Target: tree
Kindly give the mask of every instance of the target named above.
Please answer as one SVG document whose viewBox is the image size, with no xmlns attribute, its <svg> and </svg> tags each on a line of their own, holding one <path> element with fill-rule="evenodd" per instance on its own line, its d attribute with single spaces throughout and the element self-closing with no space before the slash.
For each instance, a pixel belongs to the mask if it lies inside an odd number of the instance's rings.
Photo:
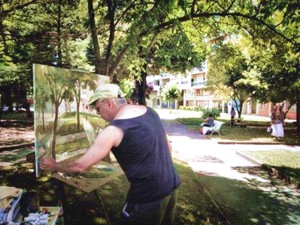
<svg viewBox="0 0 300 225">
<path fill-rule="evenodd" d="M 299 90 L 300 72 L 299 74 L 300 62 L 300 52 L 294 52 L 289 44 L 277 38 L 271 38 L 273 39 L 262 43 L 257 43 L 248 48 L 252 51 L 250 57 L 252 65 L 251 69 L 248 73 L 248 77 L 255 79 L 256 84 L 253 96 L 261 102 L 272 102 L 274 103 L 288 101 L 291 107 L 293 104 L 299 105 L 299 98 L 300 94 Z M 298 128 L 299 130 L 299 117 L 297 119 Z M 287 114 L 288 110 L 284 112 Z"/>
<path fill-rule="evenodd" d="M 80 128 L 80 116 L 79 111 L 81 96 L 81 92 L 82 88 L 86 88 L 89 87 L 89 89 L 94 90 L 96 89 L 96 85 L 95 81 L 97 80 L 97 75 L 95 74 L 87 73 L 83 71 L 76 71 L 72 70 L 72 75 L 69 79 L 68 85 L 74 88 L 69 88 L 68 91 L 69 91 L 73 94 L 70 96 L 75 96 L 76 106 L 77 129 L 79 132 Z"/>
<path fill-rule="evenodd" d="M 136 82 L 135 89 L 137 91 L 139 104 L 145 104 L 145 95 L 149 88 L 146 84 L 146 78 L 149 73 L 159 73 L 163 71 L 174 73 L 183 73 L 199 65 L 204 61 L 205 55 L 205 51 L 200 49 L 198 45 L 202 45 L 193 40 L 193 36 L 191 34 L 193 30 L 190 28 L 185 27 L 178 23 L 177 26 L 170 30 L 167 30 L 158 34 L 143 38 L 141 41 L 144 44 L 139 44 L 144 47 L 140 47 L 138 52 L 134 52 L 126 59 L 131 61 L 125 63 L 135 62 L 134 64 L 128 67 L 129 73 L 135 75 Z"/>
<path fill-rule="evenodd" d="M 20 103 L 27 106 L 28 115 L 31 116 L 26 97 L 32 95 L 32 63 L 34 62 L 49 65 L 58 65 L 68 67 L 72 65 L 70 62 L 78 62 L 77 58 L 68 58 L 70 52 L 74 52 L 74 45 L 70 40 L 79 36 L 74 33 L 82 34 L 82 32 L 75 32 L 74 28 L 78 29 L 83 26 L 78 26 L 78 19 L 80 14 L 74 10 L 78 6 L 77 3 L 62 0 L 52 1 L 41 1 L 34 0 L 30 1 L 11 1 L 9 4 L 5 3 L 1 3 L 2 8 L 0 24 L 1 28 L 1 33 L 0 46 L 4 47 L 0 54 L 4 56 L 0 62 L 5 69 L 1 71 L 0 77 L 4 78 L 3 80 L 0 78 L 0 87 L 5 104 L 10 105 L 11 111 L 13 102 Z M 74 63 L 73 65 L 77 66 L 79 65 Z"/>
<path fill-rule="evenodd" d="M 41 115 L 39 115 L 43 118 L 41 118 L 42 124 L 42 130 L 44 133 L 46 129 L 45 124 L 45 115 L 46 103 L 50 100 L 48 95 L 45 89 L 41 87 L 35 89 L 35 96 L 40 96 L 37 98 L 35 98 L 35 110 L 37 110 L 41 112 Z"/>
<path fill-rule="evenodd" d="M 299 26 L 299 0 L 255 1 L 250 0 L 242 1 L 206 1 L 202 0 L 196 1 L 189 0 L 179 1 L 117 1 L 77 1 L 57 0 L 46 1 L 28 0 L 26 1 L 12 1 L 8 3 L 1 3 L 1 44 L 4 61 L 2 65 L 9 66 L 9 63 L 23 62 L 29 69 L 32 62 L 36 62 L 49 65 L 55 63 L 68 68 L 76 66 L 82 68 L 85 61 L 83 54 L 73 52 L 84 52 L 97 73 L 102 73 L 117 81 L 122 77 L 135 76 L 140 84 L 142 93 L 148 89 L 143 86 L 147 72 L 162 69 L 174 70 L 183 65 L 191 65 L 195 62 L 187 50 L 192 49 L 203 57 L 206 50 L 198 50 L 209 39 L 226 35 L 241 33 L 250 35 L 254 38 L 266 40 L 273 36 L 278 36 L 282 40 L 291 45 L 294 53 L 299 51 L 299 39 L 297 26 Z M 162 50 L 164 45 L 166 50 L 160 52 L 174 55 L 164 55 L 154 57 L 156 63 L 149 63 L 149 57 L 155 53 L 155 46 Z M 86 51 L 78 48 L 78 42 L 91 44 L 90 35 L 92 33 L 92 44 Z M 81 63 L 72 63 L 78 59 L 74 55 L 82 57 Z M 168 38 L 174 38 L 173 41 L 168 42 L 164 35 Z M 129 67 L 133 68 L 138 74 L 133 74 Z M 89 20 L 84 19 L 89 11 Z M 90 27 L 91 32 L 87 31 L 86 27 Z M 180 42 L 179 46 L 171 44 Z M 27 74 L 29 81 L 31 74 Z M 179 60 L 175 55 L 180 55 Z M 184 29 L 179 29 L 181 25 Z M 178 47 L 182 47 L 182 52 Z"/>
<path fill-rule="evenodd" d="M 212 91 L 217 90 L 221 94 L 226 95 L 235 102 L 237 113 L 238 111 L 238 118 L 241 118 L 243 104 L 251 95 L 253 88 L 251 84 L 247 83 L 247 80 L 244 74 L 248 69 L 248 64 L 246 58 L 245 58 L 237 45 L 225 44 L 222 43 L 214 48 L 208 58 L 208 72 L 207 74 L 208 80 L 207 84 L 208 90 Z"/>
<path fill-rule="evenodd" d="M 44 70 L 40 72 L 40 76 L 37 77 L 37 79 L 40 79 L 38 83 L 43 84 L 43 87 L 38 87 L 44 89 L 44 92 L 48 95 L 52 105 L 54 114 L 53 125 L 51 135 L 52 135 L 51 142 L 51 153 L 53 158 L 55 158 L 55 153 L 56 139 L 58 128 L 58 113 L 59 107 L 62 102 L 64 98 L 65 92 L 70 88 L 74 88 L 73 86 L 69 87 L 68 82 L 68 81 L 71 77 L 70 70 L 61 69 L 53 67 L 47 67 L 49 68 L 44 68 Z"/>
<path fill-rule="evenodd" d="M 135 68 L 140 73 L 138 82 L 143 86 L 146 75 L 146 70 L 149 56 L 145 51 L 146 47 L 150 48 L 154 42 L 151 41 L 153 37 L 172 29 L 180 24 L 190 21 L 193 25 L 203 35 L 208 33 L 207 37 L 214 36 L 223 29 L 225 24 L 235 28 L 241 28 L 248 31 L 255 31 L 255 27 L 263 25 L 269 34 L 274 33 L 280 35 L 287 40 L 291 41 L 291 37 L 283 34 L 274 25 L 274 21 L 270 19 L 273 13 L 285 9 L 291 10 L 295 6 L 295 2 L 287 2 L 282 1 L 278 2 L 280 7 L 275 4 L 266 2 L 241 1 L 237 2 L 211 1 L 213 2 L 197 1 L 186 1 L 147 1 L 128 1 L 125 3 L 121 1 L 106 1 L 104 4 L 101 0 L 97 10 L 93 10 L 90 14 L 90 21 L 96 20 L 97 16 L 97 12 L 102 13 L 104 17 L 101 24 L 104 28 L 101 37 L 94 28 L 94 22 L 90 23 L 93 35 L 93 43 L 104 43 L 102 53 L 98 57 L 97 55 L 100 50 L 97 46 L 94 47 L 97 63 L 96 68 L 101 63 L 99 58 L 103 58 L 102 63 L 103 67 L 102 71 L 112 79 L 119 76 L 120 72 L 126 70 L 126 65 L 123 60 L 129 56 L 136 56 L 135 60 L 130 60 L 131 64 L 136 61 Z M 167 62 L 171 57 L 166 56 L 162 62 Z M 190 62 L 190 57 L 186 55 L 185 62 Z M 145 86 L 140 88 L 142 92 L 146 90 Z M 203 42 L 204 39 L 200 38 L 198 42 Z M 144 40 L 150 40 L 147 45 Z M 91 0 L 88 5 L 91 6 Z"/>
<path fill-rule="evenodd" d="M 163 91 L 163 97 L 164 101 L 169 101 L 171 104 L 170 108 L 170 112 L 172 111 L 172 107 L 173 103 L 181 97 L 181 92 L 177 85 L 172 85 L 165 87 L 165 89 Z"/>
<path fill-rule="evenodd" d="M 121 89 L 125 96 L 123 97 L 127 99 L 127 100 L 132 98 L 133 93 L 134 89 L 134 85 L 132 80 L 128 79 L 122 79 L 119 84 Z"/>
</svg>

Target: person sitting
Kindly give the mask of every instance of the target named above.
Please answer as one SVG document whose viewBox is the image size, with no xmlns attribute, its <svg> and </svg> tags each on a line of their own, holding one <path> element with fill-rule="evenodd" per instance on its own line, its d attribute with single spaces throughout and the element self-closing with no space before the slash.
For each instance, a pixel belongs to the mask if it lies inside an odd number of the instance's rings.
<svg viewBox="0 0 300 225">
<path fill-rule="evenodd" d="M 202 123 L 200 128 L 199 129 L 200 134 L 204 134 L 204 135 L 208 133 L 209 132 L 209 128 L 215 126 L 214 119 L 212 114 L 208 114 L 210 115 L 205 119 L 204 118 L 204 123 Z"/>
</svg>

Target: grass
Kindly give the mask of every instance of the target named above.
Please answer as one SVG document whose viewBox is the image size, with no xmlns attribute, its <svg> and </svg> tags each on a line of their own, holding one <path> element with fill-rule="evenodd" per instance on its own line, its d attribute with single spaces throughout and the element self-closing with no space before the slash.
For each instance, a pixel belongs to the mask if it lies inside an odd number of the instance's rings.
<svg viewBox="0 0 300 225">
<path fill-rule="evenodd" d="M 75 113 L 67 113 L 59 117 L 59 124 L 63 124 L 58 128 L 58 135 L 65 135 L 72 134 L 78 132 L 84 132 L 84 128 L 82 122 L 82 118 L 87 118 L 97 133 L 99 131 L 99 129 L 103 129 L 107 124 L 101 117 L 97 115 L 93 115 L 84 113 L 80 113 L 80 126 L 78 131 L 77 126 L 77 118 L 75 117 Z M 45 131 L 43 131 L 42 126 L 40 123 L 36 128 L 37 132 L 40 133 L 46 133 L 50 130 L 52 130 L 52 124 L 51 122 L 47 124 L 46 123 Z"/>
<path fill-rule="evenodd" d="M 262 221 L 279 222 L 276 224 L 297 224 L 291 222 L 290 215 L 287 214 L 287 210 L 299 205 L 296 197 L 287 199 L 282 200 L 282 192 L 278 190 L 278 196 L 274 196 L 258 188 L 253 188 L 258 186 L 264 187 L 264 183 L 257 185 L 258 181 L 250 180 L 248 184 L 237 180 L 211 176 L 200 176 L 194 173 L 190 167 L 177 161 L 175 165 L 182 182 L 178 190 L 178 198 L 175 225 L 229 224 L 225 221 L 222 213 L 213 200 L 220 200 L 218 202 L 232 224 L 258 224 Z M 20 163 L 14 166 L 0 168 L 0 185 L 14 186 L 28 190 L 34 189 L 39 191 L 41 206 L 52 206 L 56 205 L 63 189 L 66 199 L 64 207 L 66 224 L 78 225 L 117 224 L 129 185 L 125 175 L 119 177 L 99 188 L 96 192 L 85 193 L 69 185 L 63 185 L 58 180 L 45 177 L 36 179 L 32 171 L 32 164 Z M 299 180 L 300 174 L 299 153 L 284 150 L 268 152 L 256 150 L 248 153 L 262 162 L 265 168 L 274 167 L 286 176 Z M 254 141 L 262 140 L 271 142 L 270 134 L 265 131 L 268 123 L 261 121 L 242 121 L 248 126 L 245 128 L 237 127 L 231 128 L 226 120 L 221 130 L 222 136 L 214 135 L 210 137 L 219 140 Z M 196 130 L 203 120 L 198 118 L 189 118 L 176 120 Z M 298 137 L 293 137 L 293 126 L 288 124 L 284 143 L 296 143 Z M 246 171 L 251 174 L 257 172 L 266 174 L 268 180 L 268 173 L 260 168 L 250 168 L 236 168 L 237 170 Z M 10 156 L 1 160 L 11 160 Z M 299 222 L 299 218 L 294 220 Z"/>
<path fill-rule="evenodd" d="M 272 150 L 264 151 L 257 150 L 253 151 L 243 151 L 241 152 L 257 160 L 262 163 L 264 168 L 269 169 L 274 168 L 277 172 L 279 177 L 283 179 L 287 179 L 287 181 L 296 184 L 299 188 L 300 186 L 300 152 L 295 151 L 283 150 Z"/>
<path fill-rule="evenodd" d="M 177 196 L 177 211 L 175 221 L 175 225 L 186 224 L 221 224 L 223 223 L 218 211 L 212 204 L 211 206 L 211 200 L 207 194 L 203 192 L 203 187 L 200 181 L 198 176 L 192 171 L 190 167 L 178 162 L 175 165 L 181 179 L 181 184 L 178 189 Z M 108 209 L 107 214 L 110 219 L 111 224 L 117 224 L 117 220 L 120 215 L 120 210 L 123 205 L 129 185 L 124 175 L 112 182 L 98 189 L 98 196 L 100 196 L 106 209 Z"/>
<path fill-rule="evenodd" d="M 27 114 L 24 112 L 11 112 L 13 113 L 2 112 L 0 118 L 4 120 L 15 120 L 20 122 L 24 121 L 33 120 L 27 118 Z"/>
<path fill-rule="evenodd" d="M 63 188 L 66 199 L 64 207 L 65 219 L 69 224 L 76 225 L 89 225 L 104 224 L 117 225 L 119 216 L 125 200 L 129 184 L 124 174 L 99 188 L 95 192 L 87 193 L 68 185 L 64 185 L 57 180 L 46 176 L 36 179 L 32 171 L 32 165 L 24 164 L 17 164 L 9 169 L 0 168 L 0 185 L 12 186 L 29 190 L 37 190 L 40 194 L 40 206 L 53 206 L 57 204 L 59 198 L 62 194 Z M 177 210 L 176 214 L 175 225 L 190 225 L 195 224 L 200 225 L 221 224 L 225 224 L 219 210 L 212 203 L 210 197 L 203 190 L 203 185 L 200 181 L 199 177 L 194 173 L 190 167 L 180 162 L 175 162 L 176 169 L 181 179 L 181 183 L 177 193 Z"/>
<path fill-rule="evenodd" d="M 250 151 L 244 152 L 248 155 L 262 163 L 264 168 L 268 169 L 272 168 L 277 170 L 280 178 L 289 179 L 293 179 L 300 188 L 300 152 L 296 152 L 287 150 L 283 150 L 277 151 L 271 149 L 270 151 Z M 232 141 L 252 143 L 258 142 L 269 143 L 278 143 L 278 141 L 274 141 L 270 134 L 266 131 L 268 126 L 269 126 L 269 122 L 265 121 L 251 121 L 243 120 L 243 124 L 245 127 L 238 126 L 230 127 L 230 121 L 222 120 L 226 123 L 221 127 L 221 136 L 215 135 L 209 136 L 213 139 L 219 141 Z M 280 142 L 281 144 L 296 145 L 300 145 L 300 138 L 296 131 L 296 128 L 294 124 L 286 124 L 285 129 L 285 135 L 284 139 Z M 198 130 L 199 126 L 203 121 L 201 118 L 178 118 L 177 121 L 185 125 L 194 130 Z"/>
<path fill-rule="evenodd" d="M 18 149 L 6 151 L 6 153 L 5 154 L 1 154 L 0 157 L 0 162 L 4 162 L 15 161 L 19 160 L 23 158 L 27 155 L 32 152 L 32 149 L 22 148 L 23 149 Z"/>
<path fill-rule="evenodd" d="M 96 192 L 89 193 L 85 193 L 69 185 L 64 185 L 57 180 L 46 176 L 36 179 L 33 172 L 33 164 L 21 162 L 16 163 L 9 167 L 0 167 L 0 185 L 12 186 L 28 190 L 34 189 L 40 193 L 40 206 L 53 206 L 57 205 L 59 197 L 65 195 L 66 200 L 64 207 L 66 224 L 81 225 L 109 224 L 111 225 L 118 224 L 118 219 L 126 197 L 126 194 L 129 188 L 129 183 L 124 175 L 117 178 L 97 189 Z M 177 198 L 178 196 L 177 206 L 176 221 L 175 225 L 204 224 L 208 225 L 213 224 L 224 224 L 222 216 L 211 200 L 207 193 L 203 191 L 203 186 L 197 174 L 188 166 L 180 162 L 176 162 L 175 165 L 181 179 L 181 184 L 178 189 Z M 70 115 L 65 117 L 65 129 L 59 130 L 59 134 L 67 134 L 75 127 L 74 120 L 74 116 Z M 19 154 L 9 154 L 0 158 L 0 161 L 12 161 L 26 157 L 27 150 Z M 63 147 L 72 148 L 76 149 L 86 144 L 86 141 L 78 140 L 60 146 Z M 93 125 L 99 126 L 99 118 L 91 118 Z"/>
<path fill-rule="evenodd" d="M 300 166 L 300 152 L 285 150 L 272 150 L 266 151 L 260 150 L 256 150 L 254 151 L 243 151 L 241 152 L 245 153 L 250 156 L 265 164 L 266 164 L 279 167 L 281 166 L 293 168 L 299 168 Z"/>
<path fill-rule="evenodd" d="M 87 138 L 82 138 L 74 141 L 69 142 L 62 144 L 58 144 L 56 147 L 56 153 L 62 153 L 66 151 L 66 148 L 69 152 L 80 149 L 87 148 L 91 145 L 90 144 Z"/>
<path fill-rule="evenodd" d="M 275 143 L 279 141 L 274 141 L 270 133 L 267 132 L 267 128 L 270 123 L 266 121 L 251 121 L 243 120 L 242 124 L 246 127 L 242 127 L 238 125 L 234 127 L 230 127 L 230 121 L 224 119 L 219 121 L 222 121 L 226 123 L 221 127 L 221 136 L 215 135 L 209 136 L 213 139 L 221 141 L 237 141 L 258 142 L 262 142 Z M 295 145 L 300 145 L 300 138 L 296 131 L 296 126 L 293 124 L 287 124 L 285 127 L 285 136 L 282 142 L 280 143 L 284 144 Z M 204 120 L 200 118 L 178 118 L 177 121 L 187 126 L 193 130 L 198 130 L 199 126 Z"/>
</svg>

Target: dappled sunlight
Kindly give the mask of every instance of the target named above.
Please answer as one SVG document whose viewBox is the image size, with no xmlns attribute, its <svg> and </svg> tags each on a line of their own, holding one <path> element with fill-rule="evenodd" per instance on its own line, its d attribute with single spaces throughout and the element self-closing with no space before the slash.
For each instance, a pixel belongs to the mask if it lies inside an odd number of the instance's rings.
<svg viewBox="0 0 300 225">
<path fill-rule="evenodd" d="M 26 143 L 33 142 L 34 140 L 34 130 L 33 126 L 21 127 L 7 127 L 3 126 L 1 127 L 0 128 L 0 146 L 3 147 L 7 145 L 13 145 Z"/>
<path fill-rule="evenodd" d="M 211 196 L 216 203 L 223 211 L 230 225 L 232 221 L 236 224 L 299 224 L 300 208 L 300 203 L 299 192 L 294 189 L 287 188 L 278 184 L 267 182 L 262 182 L 256 179 L 251 179 L 244 181 L 218 176 L 205 176 L 201 174 L 200 177 L 201 182 L 210 193 Z M 263 174 L 258 167 L 248 167 L 250 174 Z M 244 169 L 240 172 L 247 173 Z M 267 172 L 266 177 L 262 177 L 262 179 L 267 179 Z M 239 172 L 239 168 L 234 168 L 238 170 Z"/>
<path fill-rule="evenodd" d="M 182 182 L 178 190 L 176 224 L 236 224 L 240 225 L 267 224 L 288 224 L 295 225 L 300 223 L 300 192 L 284 178 L 279 179 L 279 175 L 265 170 L 253 162 L 241 156 L 238 152 L 267 150 L 267 155 L 270 151 L 279 150 L 290 150 L 296 153 L 300 150 L 300 146 L 275 145 L 270 135 L 263 126 L 240 142 L 269 142 L 271 145 L 237 144 L 218 144 L 218 140 L 225 141 L 229 134 L 221 132 L 222 136 L 216 135 L 200 135 L 198 131 L 192 129 L 188 126 L 177 123 L 174 118 L 182 116 L 176 111 L 163 110 L 170 120 L 164 119 L 163 121 L 172 142 L 174 162 Z M 74 225 L 107 223 L 107 218 L 111 219 L 111 224 L 117 224 L 117 219 L 120 214 L 120 210 L 125 199 L 129 184 L 124 175 L 120 176 L 98 189 L 96 195 L 86 193 L 70 185 L 61 185 L 58 180 L 52 178 L 50 174 L 46 172 L 39 178 L 35 177 L 33 163 L 24 163 L 25 156 L 20 155 L 25 152 L 25 147 L 21 152 L 7 151 L 0 155 L 0 181 L 10 186 L 17 186 L 22 188 L 39 190 L 41 194 L 41 205 L 57 205 L 57 196 L 62 190 L 66 194 L 68 207 L 64 208 L 65 215 L 72 215 L 69 222 Z M 235 127 L 230 131 L 244 134 L 245 128 Z M 289 171 L 294 174 L 299 174 L 300 170 L 289 167 Z M 68 158 L 72 153 L 58 155 L 59 159 Z M 195 112 L 198 116 L 194 115 L 190 118 L 199 118 L 199 112 Z M 21 163 L 17 163 L 19 159 L 24 161 Z M 287 169 L 281 167 L 278 169 Z"/>
<path fill-rule="evenodd" d="M 238 171 L 233 170 L 225 164 L 219 164 L 221 163 L 216 164 L 210 163 L 212 164 L 206 164 L 205 166 L 197 163 L 191 162 L 189 162 L 189 164 L 194 171 L 201 174 L 207 175 L 227 178 L 241 181 L 245 182 L 249 182 L 249 180 L 256 180 L 260 182 L 269 183 L 269 180 L 259 177 L 255 175 L 245 173 L 241 173 Z"/>
<path fill-rule="evenodd" d="M 14 164 L 13 162 L 0 162 L 0 170 L 2 170 L 3 171 L 12 169 L 12 168 Z"/>
<path fill-rule="evenodd" d="M 258 180 L 257 179 L 253 180 L 248 180 L 247 185 L 249 188 L 256 189 L 266 192 L 266 193 L 275 198 L 290 204 L 299 206 L 300 204 L 300 191 L 295 185 L 285 182 L 285 180 L 278 179 L 278 177 L 273 174 L 272 174 L 260 167 L 235 167 L 234 170 L 236 170 L 242 173 L 248 174 L 252 174 L 260 177 L 263 179 L 269 180 L 271 181 L 267 184 L 263 182 L 258 182 Z"/>
</svg>

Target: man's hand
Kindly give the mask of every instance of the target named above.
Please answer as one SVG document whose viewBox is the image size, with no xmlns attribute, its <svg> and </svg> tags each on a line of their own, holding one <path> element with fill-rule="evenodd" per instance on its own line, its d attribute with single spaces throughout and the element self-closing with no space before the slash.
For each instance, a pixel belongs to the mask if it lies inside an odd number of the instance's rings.
<svg viewBox="0 0 300 225">
<path fill-rule="evenodd" d="M 43 170 L 55 170 L 56 165 L 56 161 L 52 158 L 48 157 L 44 157 L 44 159 L 43 157 L 40 164 L 40 168 Z"/>
</svg>

